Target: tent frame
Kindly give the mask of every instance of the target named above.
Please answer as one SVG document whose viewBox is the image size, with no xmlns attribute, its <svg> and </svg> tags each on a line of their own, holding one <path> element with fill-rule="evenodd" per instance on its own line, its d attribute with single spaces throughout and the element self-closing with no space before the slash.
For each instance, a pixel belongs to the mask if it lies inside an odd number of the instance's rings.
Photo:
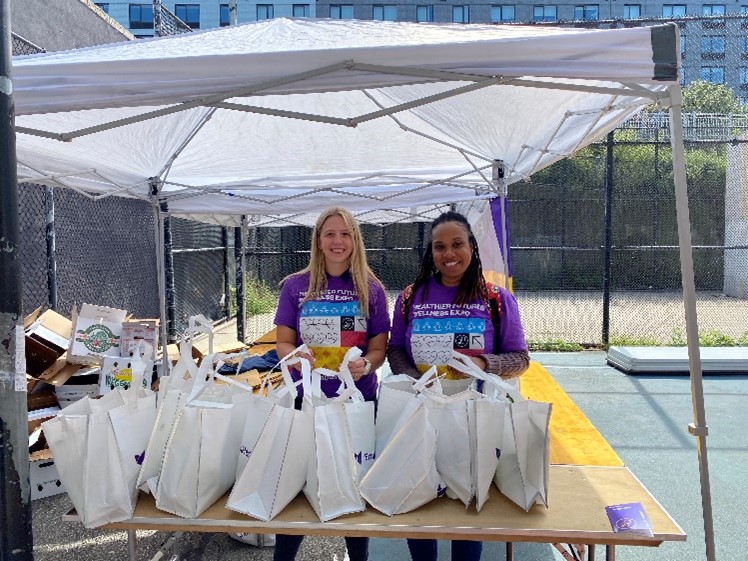
<svg viewBox="0 0 748 561">
<path fill-rule="evenodd" d="M 659 91 L 650 90 L 643 85 L 618 80 L 622 87 L 609 87 L 585 83 L 583 78 L 571 80 L 471 74 L 426 68 L 379 65 L 349 59 L 244 87 L 181 102 L 155 110 L 147 109 L 142 113 L 75 130 L 59 132 L 17 125 L 15 132 L 66 142 L 89 135 L 200 107 L 213 108 L 194 125 L 192 132 L 155 177 L 150 178 L 148 199 L 152 204 L 157 243 L 156 253 L 162 333 L 162 341 L 166 343 L 167 331 L 166 303 L 165 220 L 167 216 L 193 216 L 169 211 L 169 201 L 230 189 L 230 196 L 251 198 L 258 186 L 211 185 L 198 187 L 169 183 L 169 172 L 178 154 L 185 149 L 217 109 L 225 109 L 326 123 L 349 128 L 382 117 L 390 118 L 402 128 L 396 113 L 495 85 L 596 93 L 613 96 L 606 106 L 587 110 L 595 112 L 596 117 L 582 136 L 575 140 L 576 147 L 563 153 L 553 153 L 552 144 L 566 119 L 575 115 L 573 111 L 567 112 L 543 146 L 522 146 L 522 150 L 537 154 L 538 162 L 545 156 L 553 156 L 546 165 L 567 156 L 591 141 L 590 135 L 607 111 L 641 107 L 641 103 L 626 106 L 616 96 L 647 98 L 669 108 L 679 242 L 694 422 L 689 425 L 689 432 L 697 439 L 707 560 L 714 561 L 715 552 L 706 440 L 708 429 L 705 418 L 701 360 L 699 347 L 695 288 L 681 116 L 682 95 L 680 85 L 673 83 L 673 72 L 663 77 L 656 68 L 650 79 L 667 81 L 671 84 Z M 353 71 L 396 75 L 404 78 L 399 84 L 427 82 L 469 82 L 455 88 L 377 110 L 350 117 L 336 118 L 297 111 L 270 109 L 228 102 L 232 98 L 283 90 L 285 86 L 342 71 Z M 368 198 L 370 210 L 381 204 L 381 208 L 395 207 L 395 195 L 380 197 L 357 191 L 357 187 L 371 187 L 370 179 L 385 179 L 394 185 L 417 183 L 417 189 L 425 189 L 434 184 L 465 187 L 466 200 L 476 201 L 496 196 L 504 198 L 509 184 L 524 178 L 514 167 L 515 162 L 503 160 L 504 177 L 500 177 L 498 161 L 476 153 L 460 150 L 472 168 L 468 173 L 477 173 L 483 180 L 483 185 L 460 183 L 458 175 L 437 181 L 419 181 L 415 179 L 378 175 L 363 177 L 346 184 L 345 196 Z M 87 195 L 92 198 L 117 195 L 126 195 L 144 199 L 135 189 L 145 185 L 129 186 L 117 185 L 94 169 L 86 169 L 79 172 L 118 188 L 105 194 Z M 41 183 L 56 184 L 84 193 L 65 180 L 65 174 L 54 174 L 35 169 L 20 160 L 19 169 L 31 170 Z M 319 186 L 311 192 L 339 192 L 332 179 L 324 186 Z M 242 225 L 259 217 L 241 216 L 237 225 Z M 264 213 L 268 223 L 280 220 L 280 216 Z M 408 131 L 428 139 L 427 134 L 407 128 Z M 422 210 L 413 214 L 420 219 L 427 218 Z M 484 164 L 475 164 L 470 157 L 484 160 Z M 660 48 L 677 49 L 677 43 Z M 26 174 L 23 181 L 34 181 Z M 353 88 L 365 91 L 366 85 Z M 501 158 L 502 154 L 494 154 L 492 158 Z"/>
</svg>

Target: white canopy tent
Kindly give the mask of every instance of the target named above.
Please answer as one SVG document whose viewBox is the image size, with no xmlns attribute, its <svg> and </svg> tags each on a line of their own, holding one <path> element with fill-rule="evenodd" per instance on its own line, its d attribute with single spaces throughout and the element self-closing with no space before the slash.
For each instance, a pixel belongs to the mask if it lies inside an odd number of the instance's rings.
<svg viewBox="0 0 748 561">
<path fill-rule="evenodd" d="M 604 137 L 616 125 L 653 101 L 670 108 L 681 257 L 694 412 L 691 430 L 698 440 L 708 559 L 714 554 L 705 426 L 680 110 L 678 31 L 676 25 L 604 30 L 512 26 L 420 24 L 345 20 L 298 20 L 278 19 L 189 34 L 14 58 L 18 181 L 72 188 L 91 197 L 131 196 L 153 202 L 161 241 L 163 216 L 170 215 L 235 226 L 245 219 L 256 225 L 310 224 L 319 211 L 334 203 L 348 206 L 362 222 L 381 223 L 433 218 L 434 206 L 459 202 L 468 205 L 505 193 L 506 187 Z"/>
</svg>

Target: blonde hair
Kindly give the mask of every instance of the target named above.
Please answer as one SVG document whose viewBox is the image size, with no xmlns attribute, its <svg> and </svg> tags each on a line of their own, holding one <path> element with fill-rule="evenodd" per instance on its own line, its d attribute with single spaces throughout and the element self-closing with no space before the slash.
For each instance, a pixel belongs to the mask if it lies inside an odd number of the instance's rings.
<svg viewBox="0 0 748 561">
<path fill-rule="evenodd" d="M 335 206 L 324 210 L 317 219 L 312 233 L 311 252 L 309 264 L 296 274 L 309 273 L 309 286 L 304 301 L 320 296 L 327 287 L 327 280 L 324 255 L 320 248 L 319 239 L 323 225 L 328 218 L 337 215 L 342 218 L 351 237 L 352 243 L 352 250 L 349 267 L 361 312 L 364 317 L 369 317 L 369 281 L 373 282 L 384 288 L 381 282 L 369 267 L 367 262 L 365 248 L 359 224 L 351 212 L 344 208 Z"/>
</svg>

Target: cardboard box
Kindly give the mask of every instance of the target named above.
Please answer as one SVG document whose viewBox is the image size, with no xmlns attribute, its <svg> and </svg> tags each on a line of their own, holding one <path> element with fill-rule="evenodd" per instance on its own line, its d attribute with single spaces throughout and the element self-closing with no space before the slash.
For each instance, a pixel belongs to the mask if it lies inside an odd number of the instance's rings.
<svg viewBox="0 0 748 561">
<path fill-rule="evenodd" d="M 31 494 L 31 499 L 34 500 L 55 495 L 67 491 L 61 481 L 50 450 L 46 449 L 29 454 L 30 468 Z"/>
<path fill-rule="evenodd" d="M 73 322 L 50 309 L 42 313 L 40 308 L 36 309 L 24 319 L 27 372 L 32 378 L 27 380 L 27 391 L 31 393 L 40 381 L 57 384 L 63 384 L 79 367 L 65 369 L 68 364 L 66 358 L 66 352 L 69 345 Z"/>
<path fill-rule="evenodd" d="M 73 327 L 68 352 L 67 361 L 76 364 L 98 364 L 103 356 L 120 356 L 122 324 L 126 319 L 128 312 L 119 309 L 88 304 L 83 304 L 79 312 L 74 308 L 72 321 Z"/>
<path fill-rule="evenodd" d="M 105 357 L 102 362 L 101 370 L 99 380 L 99 395 L 103 395 L 117 387 L 125 389 L 129 388 L 132 381 L 132 359 L 120 357 Z M 147 360 L 144 374 L 143 385 L 144 388 L 150 388 L 153 380 L 153 360 Z"/>
<path fill-rule="evenodd" d="M 72 329 L 72 322 L 63 316 L 52 310 L 48 310 L 39 314 L 40 307 L 33 312 L 24 320 L 24 329 L 27 336 L 43 342 L 48 346 L 54 348 L 59 349 L 60 353 L 65 352 L 69 346 Z"/>
<path fill-rule="evenodd" d="M 63 385 L 55 386 L 55 393 L 60 406 L 63 408 L 84 397 L 89 397 L 94 398 L 99 396 L 99 381 L 100 369 L 97 367 L 87 367 L 80 370 Z"/>
<path fill-rule="evenodd" d="M 134 345 L 140 341 L 144 341 L 152 346 L 154 357 L 158 348 L 160 319 L 132 319 L 122 323 L 122 330 L 120 356 L 125 357 L 131 356 L 131 350 Z"/>
</svg>

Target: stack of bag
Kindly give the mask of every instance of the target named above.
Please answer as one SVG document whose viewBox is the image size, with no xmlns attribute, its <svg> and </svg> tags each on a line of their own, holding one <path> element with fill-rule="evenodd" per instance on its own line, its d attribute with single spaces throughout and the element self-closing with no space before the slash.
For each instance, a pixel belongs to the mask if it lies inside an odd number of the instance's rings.
<svg viewBox="0 0 748 561">
<path fill-rule="evenodd" d="M 60 477 L 83 524 L 90 528 L 131 518 L 137 502 L 137 481 L 146 448 L 156 417 L 156 396 L 151 390 L 143 389 L 142 384 L 146 365 L 153 348 L 148 345 L 134 352 L 132 363 L 132 383 L 128 389 L 116 388 L 99 399 L 83 398 L 63 409 L 55 418 L 41 424 L 56 464 Z"/>
<path fill-rule="evenodd" d="M 257 422 L 248 422 L 253 413 L 249 413 L 243 446 L 248 458 L 229 497 L 226 507 L 264 521 L 272 520 L 302 490 L 322 522 L 348 513 L 364 511 L 365 505 L 358 489 L 358 481 L 374 459 L 374 403 L 365 401 L 355 386 L 350 373 L 343 367 L 340 372 L 318 369 L 312 371 L 307 360 L 286 357 L 280 362 L 285 384 L 280 391 L 256 397 L 255 409 L 262 412 Z M 325 398 L 320 389 L 322 375 L 338 375 L 342 381 L 338 398 Z M 297 364 L 302 374 L 303 401 L 301 410 L 294 409 L 294 402 L 298 395 L 298 384 L 292 381 L 289 368 Z M 343 361 L 344 365 L 361 354 L 358 348 L 350 350 Z M 252 431 L 251 426 L 262 428 Z"/>
<path fill-rule="evenodd" d="M 346 366 L 362 354 L 358 348 L 349 349 L 338 372 L 311 368 L 307 361 L 294 356 L 303 346 L 280 361 L 284 383 L 277 389 L 265 379 L 259 391 L 216 372 L 230 356 L 211 353 L 197 366 L 191 355 L 192 338 L 202 333 L 213 334 L 207 322 L 193 320 L 180 343 L 180 356 L 170 375 L 160 378 L 158 397 L 140 387 L 145 363 L 139 354 L 133 365 L 133 383 L 128 390 L 117 389 L 96 400 L 87 398 L 73 404 L 43 426 L 62 479 L 85 526 L 91 527 L 132 518 L 139 489 L 154 495 L 157 508 L 187 518 L 196 518 L 230 490 L 226 508 L 269 522 L 302 491 L 322 522 L 366 509 L 366 502 L 387 515 L 409 512 L 444 494 L 480 511 L 488 498 L 492 481 L 505 496 L 527 511 L 535 504 L 547 504 L 549 461 L 548 426 L 552 405 L 523 399 L 515 387 L 479 370 L 469 358 L 455 352 L 449 365 L 475 381 L 462 392 L 441 383 L 434 367 L 417 381 L 405 375 L 391 375 L 380 384 L 376 424 L 374 403 L 365 401 Z M 327 398 L 321 391 L 321 377 L 337 376 L 341 382 L 337 398 Z M 294 382 L 289 368 L 300 370 L 302 380 Z M 301 410 L 295 409 L 300 387 L 303 391 Z"/>
<path fill-rule="evenodd" d="M 381 383 L 376 427 L 377 445 L 377 460 L 361 484 L 362 493 L 370 504 L 385 514 L 392 515 L 415 509 L 443 493 L 468 505 L 475 499 L 478 512 L 488 498 L 492 480 L 506 497 L 527 511 L 535 504 L 547 504 L 549 461 L 549 424 L 551 404 L 525 400 L 514 386 L 482 371 L 466 356 L 455 352 L 448 365 L 482 384 L 483 392 L 476 391 L 477 382 L 462 391 L 451 393 L 442 388 L 434 367 L 417 380 L 405 375 L 392 375 Z"/>
</svg>

